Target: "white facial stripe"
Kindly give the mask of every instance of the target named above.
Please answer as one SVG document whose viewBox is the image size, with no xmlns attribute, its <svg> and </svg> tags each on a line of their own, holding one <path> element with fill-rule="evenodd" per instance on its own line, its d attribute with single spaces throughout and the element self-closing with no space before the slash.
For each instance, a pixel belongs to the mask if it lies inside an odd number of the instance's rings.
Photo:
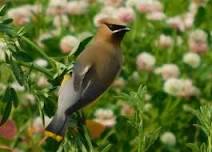
<svg viewBox="0 0 212 152">
<path fill-rule="evenodd" d="M 122 31 L 129 31 L 131 29 L 127 27 L 124 28 L 118 29 L 119 30 L 115 30 L 111 33 L 116 33 Z"/>
</svg>

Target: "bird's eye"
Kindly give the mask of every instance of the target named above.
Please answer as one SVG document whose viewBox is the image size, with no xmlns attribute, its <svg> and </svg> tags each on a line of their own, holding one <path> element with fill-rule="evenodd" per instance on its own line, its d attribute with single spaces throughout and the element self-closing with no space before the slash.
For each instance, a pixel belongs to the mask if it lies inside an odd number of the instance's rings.
<svg viewBox="0 0 212 152">
<path fill-rule="evenodd" d="M 107 24 L 108 28 L 112 31 L 120 29 L 126 27 L 124 25 L 120 25 L 112 24 Z"/>
</svg>

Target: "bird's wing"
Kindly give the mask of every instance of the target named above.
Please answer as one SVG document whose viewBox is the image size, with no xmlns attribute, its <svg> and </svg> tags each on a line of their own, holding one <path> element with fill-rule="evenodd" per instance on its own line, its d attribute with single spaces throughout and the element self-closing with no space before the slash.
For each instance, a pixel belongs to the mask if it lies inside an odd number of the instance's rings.
<svg viewBox="0 0 212 152">
<path fill-rule="evenodd" d="M 79 63 L 77 63 L 74 65 L 73 74 L 72 78 L 71 78 L 67 80 L 66 81 L 64 85 L 62 85 L 59 91 L 58 104 L 58 112 L 64 112 L 69 108 L 71 107 L 79 100 L 82 88 L 82 86 L 83 78 L 84 78 L 86 74 L 89 70 L 91 66 L 92 65 L 83 65 Z"/>
<path fill-rule="evenodd" d="M 66 111 L 68 114 L 72 113 L 85 106 L 94 100 L 100 95 L 104 92 L 107 87 L 104 83 L 99 80 L 97 76 L 95 67 L 91 66 L 83 76 L 80 76 L 80 72 L 76 72 L 75 70 L 75 76 L 76 76 L 74 80 L 74 88 L 80 92 L 79 100 Z M 80 66 L 79 64 L 78 66 Z"/>
</svg>

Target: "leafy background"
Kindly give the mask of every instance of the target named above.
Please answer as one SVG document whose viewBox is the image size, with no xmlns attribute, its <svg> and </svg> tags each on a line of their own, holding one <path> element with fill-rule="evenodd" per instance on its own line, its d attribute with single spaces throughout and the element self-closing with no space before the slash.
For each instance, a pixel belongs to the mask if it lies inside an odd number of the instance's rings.
<svg viewBox="0 0 212 152">
<path fill-rule="evenodd" d="M 104 5 L 99 2 L 90 2 L 86 13 L 81 15 L 69 15 L 67 19 L 71 22 L 67 26 L 63 26 L 56 28 L 53 24 L 53 16 L 46 15 L 46 10 L 48 6 L 49 2 L 43 0 L 39 1 L 33 0 L 16 0 L 12 1 L 0 1 L 0 42 L 6 44 L 6 49 L 2 47 L 0 51 L 4 53 L 4 59 L 0 59 L 0 97 L 1 123 L 6 122 L 0 129 L 0 151 L 106 151 L 173 152 L 187 152 L 191 151 L 198 152 L 212 152 L 212 124 L 211 126 L 212 114 L 211 102 L 212 98 L 212 70 L 211 35 L 212 24 L 211 20 L 212 10 L 212 1 L 208 0 L 199 5 L 191 27 L 182 31 L 170 27 L 165 20 L 161 20 L 155 21 L 148 19 L 144 13 L 133 7 L 135 17 L 129 26 L 132 30 L 125 37 L 122 44 L 124 59 L 124 64 L 120 75 L 116 82 L 98 101 L 83 109 L 83 115 L 81 110 L 70 117 L 70 126 L 63 142 L 59 143 L 51 139 L 45 139 L 43 132 L 43 122 L 45 122 L 46 116 L 52 117 L 55 111 L 57 102 L 57 90 L 65 73 L 71 72 L 73 63 L 76 57 L 84 48 L 91 38 L 90 35 L 95 35 L 96 29 L 93 21 L 95 17 L 101 10 Z M 186 97 L 173 96 L 166 92 L 163 87 L 165 81 L 153 71 L 139 70 L 136 65 L 136 57 L 143 52 L 147 52 L 152 54 L 156 60 L 155 68 L 167 63 L 172 63 L 177 65 L 180 70 L 180 77 L 186 79 L 191 79 L 200 92 L 199 96 Z M 192 68 L 181 61 L 186 52 L 190 51 L 188 45 L 189 34 L 196 29 L 201 29 L 206 33 L 207 37 L 208 51 L 200 55 L 201 59 L 201 63 L 198 68 Z M 38 4 L 42 7 L 42 11 L 34 15 L 27 24 L 16 26 L 9 17 L 7 13 L 10 9 L 19 7 L 26 4 Z M 175 1 L 161 0 L 160 2 L 163 6 L 163 12 L 169 17 L 180 15 L 187 12 L 192 3 L 201 3 L 201 1 L 185 1 L 181 0 Z M 67 35 L 71 35 L 79 38 L 83 32 L 88 33 L 85 39 L 80 39 L 81 42 L 75 53 L 63 54 L 60 48 L 60 40 Z M 113 112 L 116 122 L 111 128 L 95 122 L 95 111 L 102 108 Z M 170 36 L 174 40 L 174 44 L 168 48 L 160 48 L 154 43 L 162 33 Z M 133 112 L 133 114 L 127 116 L 122 114 L 123 105 L 128 105 Z M 46 66 L 36 63 L 37 59 L 41 59 L 48 63 Z M 43 33 L 47 33 L 47 37 L 41 41 L 42 45 L 40 45 L 39 38 Z M 177 39 L 179 36 L 182 40 L 181 45 L 177 45 Z M 101 130 L 97 138 L 93 138 L 94 134 L 99 132 L 96 130 Z M 8 132 L 13 133 L 11 136 L 7 135 Z M 124 5 L 128 1 L 123 1 Z"/>
</svg>

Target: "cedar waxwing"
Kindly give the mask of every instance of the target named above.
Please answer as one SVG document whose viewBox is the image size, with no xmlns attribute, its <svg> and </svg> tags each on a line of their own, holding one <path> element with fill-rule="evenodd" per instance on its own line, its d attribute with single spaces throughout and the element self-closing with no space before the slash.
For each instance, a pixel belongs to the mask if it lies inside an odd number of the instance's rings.
<svg viewBox="0 0 212 152">
<path fill-rule="evenodd" d="M 116 20 L 107 18 L 102 20 L 96 34 L 91 42 L 85 49 L 77 58 L 73 70 L 71 79 L 66 79 L 61 86 L 59 92 L 58 105 L 56 113 L 52 120 L 46 129 L 46 135 L 54 138 L 58 141 L 62 140 L 66 129 L 68 120 L 68 116 L 95 100 L 98 97 L 109 87 L 119 72 L 121 68 L 122 62 L 122 53 L 121 49 L 120 44 L 125 34 L 129 29 L 127 26 Z"/>
</svg>

